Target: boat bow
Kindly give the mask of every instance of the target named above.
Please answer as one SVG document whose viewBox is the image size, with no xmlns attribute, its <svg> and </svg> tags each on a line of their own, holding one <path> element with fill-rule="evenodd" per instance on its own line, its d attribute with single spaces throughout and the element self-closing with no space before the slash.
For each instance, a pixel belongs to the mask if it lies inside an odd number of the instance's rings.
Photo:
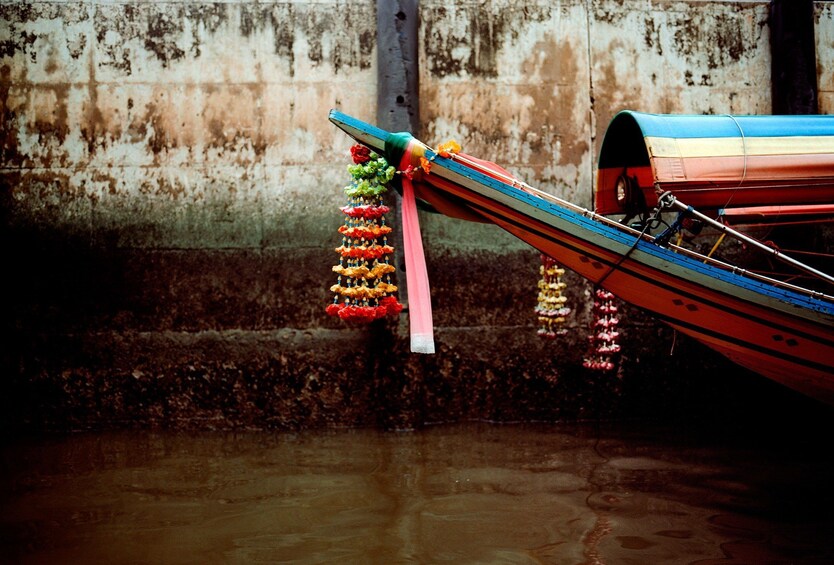
<svg viewBox="0 0 834 565">
<path fill-rule="evenodd" d="M 706 257 L 651 235 L 646 228 L 636 229 L 538 190 L 518 180 L 499 167 L 464 155 L 443 156 L 414 139 L 420 150 L 411 153 L 413 161 L 403 163 L 397 145 L 413 140 L 408 134 L 393 134 L 332 110 L 330 120 L 356 140 L 386 155 L 390 162 L 415 167 L 414 184 L 416 195 L 438 211 L 452 216 L 494 223 L 593 283 L 607 289 L 621 299 L 647 311 L 679 331 L 703 343 L 742 366 L 818 399 L 834 405 L 834 299 L 829 294 L 761 276 L 734 265 Z M 432 161 L 430 171 L 419 170 L 419 157 Z"/>
</svg>

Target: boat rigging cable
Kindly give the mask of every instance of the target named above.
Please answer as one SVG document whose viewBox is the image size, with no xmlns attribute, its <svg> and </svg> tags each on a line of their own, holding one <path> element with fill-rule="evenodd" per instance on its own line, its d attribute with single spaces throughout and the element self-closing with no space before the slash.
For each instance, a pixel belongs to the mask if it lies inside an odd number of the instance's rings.
<svg viewBox="0 0 834 565">
<path fill-rule="evenodd" d="M 829 283 L 834 285 L 834 277 L 817 270 L 774 249 L 763 244 L 759 241 L 731 228 L 725 224 L 718 222 L 707 216 L 697 211 L 693 208 L 679 201 L 671 192 L 667 191 L 660 195 L 658 199 L 658 206 L 666 208 L 676 208 L 687 213 L 691 214 L 714 227 L 723 233 L 728 233 L 733 236 L 744 242 L 754 246 L 779 260 L 789 264 L 809 274 L 811 274 Z"/>
<path fill-rule="evenodd" d="M 743 166 L 742 175 L 738 185 L 733 190 L 724 205 L 725 209 L 728 207 L 737 189 L 741 187 L 746 179 L 747 171 L 747 149 L 746 140 L 743 129 L 735 117 L 730 114 L 724 114 L 728 117 L 735 123 L 739 131 L 742 143 L 743 161 Z"/>
</svg>

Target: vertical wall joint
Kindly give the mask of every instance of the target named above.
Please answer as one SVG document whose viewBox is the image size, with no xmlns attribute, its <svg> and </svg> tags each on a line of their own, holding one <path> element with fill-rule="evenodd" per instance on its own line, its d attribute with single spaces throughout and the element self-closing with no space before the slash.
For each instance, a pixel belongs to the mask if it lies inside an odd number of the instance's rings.
<svg viewBox="0 0 834 565">
<path fill-rule="evenodd" d="M 419 122 L 418 78 L 418 0 L 377 0 L 378 87 L 377 121 L 379 126 L 389 131 L 409 131 L 416 134 Z"/>
<path fill-rule="evenodd" d="M 772 60 L 772 113 L 776 115 L 785 114 L 818 114 L 818 94 L 816 60 L 816 53 L 813 0 L 771 0 L 770 7 L 771 52 Z"/>
</svg>

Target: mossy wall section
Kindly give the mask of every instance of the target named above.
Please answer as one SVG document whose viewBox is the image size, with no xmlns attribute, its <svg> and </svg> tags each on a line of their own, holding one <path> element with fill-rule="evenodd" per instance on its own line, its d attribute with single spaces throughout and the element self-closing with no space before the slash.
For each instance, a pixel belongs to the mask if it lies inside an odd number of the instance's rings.
<svg viewBox="0 0 834 565">
<path fill-rule="evenodd" d="M 623 306 L 623 359 L 617 374 L 604 378 L 581 369 L 590 315 L 590 288 L 569 272 L 566 277 L 573 313 L 567 337 L 553 342 L 537 338 L 534 315 L 539 254 L 495 227 L 421 215 L 437 330 L 437 354 L 427 357 L 408 352 L 407 317 L 362 328 L 348 327 L 324 314 L 335 265 L 350 139 L 326 120 L 331 107 L 373 123 L 376 115 L 376 5 L 371 0 L 236 2 L 8 2 L 0 5 L 0 191 L 4 256 L 3 422 L 5 430 L 90 429 L 122 426 L 288 428 L 347 426 L 417 427 L 431 422 L 479 419 L 502 421 L 627 417 L 674 411 L 705 386 L 715 390 L 759 382 L 638 311 Z M 468 153 L 498 162 L 532 185 L 580 204 L 590 205 L 596 155 L 608 122 L 617 111 L 769 113 L 768 2 L 482 1 L 445 3 L 427 0 L 420 3 L 420 137 L 430 145 L 456 138 Z M 816 4 L 820 112 L 831 112 L 833 8 L 823 1 Z M 716 380 L 717 368 L 738 374 L 735 385 Z"/>
</svg>

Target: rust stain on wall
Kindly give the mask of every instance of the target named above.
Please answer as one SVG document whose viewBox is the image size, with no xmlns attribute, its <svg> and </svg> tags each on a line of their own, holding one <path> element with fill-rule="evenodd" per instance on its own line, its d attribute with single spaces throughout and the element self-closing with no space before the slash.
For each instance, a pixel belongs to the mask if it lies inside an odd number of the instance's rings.
<svg viewBox="0 0 834 565">
<path fill-rule="evenodd" d="M 210 148 L 219 148 L 240 153 L 242 149 L 253 154 L 252 158 L 262 156 L 267 148 L 263 140 L 258 101 L 262 99 L 262 86 L 257 84 L 223 87 L 209 86 L 205 87 L 205 97 L 203 115 L 207 137 L 206 145 Z"/>
<path fill-rule="evenodd" d="M 548 132 L 545 138 L 532 139 L 528 146 L 531 153 L 528 163 L 535 165 L 579 165 L 589 149 L 586 131 L 582 124 L 587 121 L 586 106 L 586 91 L 587 77 L 579 68 L 580 60 L 585 61 L 571 43 L 547 36 L 544 40 L 537 42 L 534 48 L 534 60 L 525 60 L 521 65 L 525 76 L 540 77 L 538 84 L 531 86 L 529 92 L 532 102 L 529 119 L 525 127 L 533 132 L 537 126 Z"/>
<path fill-rule="evenodd" d="M 88 153 L 91 154 L 95 153 L 97 146 L 104 144 L 103 140 L 99 140 L 99 132 L 104 129 L 104 122 L 102 114 L 98 104 L 99 91 L 97 87 L 97 82 L 95 78 L 95 62 L 93 52 L 90 50 L 89 61 L 89 80 L 87 84 L 88 94 L 84 109 L 84 119 L 80 126 L 82 137 L 86 140 Z"/>
<path fill-rule="evenodd" d="M 660 33 L 659 24 L 651 17 L 646 17 L 643 22 L 644 30 L 644 41 L 646 46 L 650 49 L 654 49 L 658 55 L 663 55 L 663 44 L 660 38 Z"/>
<path fill-rule="evenodd" d="M 334 106 L 334 94 L 305 75 L 316 95 L 315 119 L 293 110 L 293 76 L 297 70 L 323 69 L 323 77 L 368 70 L 374 63 L 375 20 L 372 2 L 354 6 L 349 10 L 332 10 L 330 5 L 285 3 L 256 5 L 227 3 L 121 4 L 67 4 L 60 2 L 0 6 L 0 13 L 9 20 L 10 37 L 0 44 L 0 52 L 6 59 L 0 70 L 3 116 L 3 154 L 6 163 L 26 163 L 43 167 L 71 167 L 89 163 L 164 166 L 188 152 L 201 160 L 245 166 L 265 157 L 270 146 L 278 156 L 297 130 L 319 131 L 326 125 L 310 128 L 309 124 L 326 124 L 320 109 Z M 282 106 L 267 104 L 266 89 L 276 93 L 284 83 Z M 270 112 L 294 115 L 305 123 L 300 127 L 291 120 L 267 120 Z M 287 74 L 275 76 L 274 54 L 286 59 Z M 266 124 L 280 123 L 286 130 L 265 130 Z M 271 37 L 274 52 L 263 52 Z M 68 29 L 66 23 L 87 25 Z"/>
<path fill-rule="evenodd" d="M 98 66 L 113 69 L 121 72 L 130 77 L 136 55 L 131 51 L 127 42 L 132 38 L 140 36 L 142 32 L 141 24 L 136 17 L 142 7 L 132 4 L 127 4 L 121 7 L 104 5 L 97 8 L 94 15 L 93 28 L 95 34 Z"/>
<path fill-rule="evenodd" d="M 32 96 L 32 115 L 29 125 L 41 138 L 40 142 L 46 142 L 43 138 L 54 135 L 60 144 L 65 140 L 69 132 L 69 126 L 67 122 L 67 99 L 70 86 L 66 84 L 57 84 L 48 86 L 43 86 L 33 91 Z"/>
</svg>

